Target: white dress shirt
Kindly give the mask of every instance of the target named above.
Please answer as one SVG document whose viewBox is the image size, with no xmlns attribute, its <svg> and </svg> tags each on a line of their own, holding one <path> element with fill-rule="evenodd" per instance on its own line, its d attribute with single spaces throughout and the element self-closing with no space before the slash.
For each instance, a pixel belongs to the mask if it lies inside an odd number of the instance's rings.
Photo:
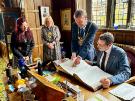
<svg viewBox="0 0 135 101">
<path fill-rule="evenodd" d="M 105 66 L 104 70 L 106 70 L 107 60 L 108 62 L 109 57 L 112 47 L 112 45 L 111 45 L 108 50 L 105 51 L 106 53 Z M 104 53 L 103 53 L 100 60 L 100 66 L 101 68 L 102 59 L 104 55 Z"/>
</svg>

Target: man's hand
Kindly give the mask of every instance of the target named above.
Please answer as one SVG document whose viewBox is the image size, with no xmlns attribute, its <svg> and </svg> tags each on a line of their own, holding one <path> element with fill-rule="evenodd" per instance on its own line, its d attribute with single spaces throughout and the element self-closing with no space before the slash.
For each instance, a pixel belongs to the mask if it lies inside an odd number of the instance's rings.
<svg viewBox="0 0 135 101">
<path fill-rule="evenodd" d="M 102 84 L 103 88 L 109 88 L 111 84 L 111 80 L 107 78 L 104 78 L 100 80 L 101 84 Z"/>
<path fill-rule="evenodd" d="M 78 65 L 78 63 L 79 65 L 82 58 L 79 56 L 77 56 L 74 62 L 74 66 Z"/>
<path fill-rule="evenodd" d="M 76 58 L 76 53 L 72 53 L 71 59 L 74 61 Z"/>
</svg>

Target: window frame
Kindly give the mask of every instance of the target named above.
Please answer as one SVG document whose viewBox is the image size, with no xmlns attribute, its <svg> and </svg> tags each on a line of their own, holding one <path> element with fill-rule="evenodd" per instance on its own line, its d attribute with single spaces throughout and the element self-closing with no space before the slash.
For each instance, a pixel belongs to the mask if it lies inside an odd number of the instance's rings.
<svg viewBox="0 0 135 101">
<path fill-rule="evenodd" d="M 106 20 L 106 24 L 105 28 L 101 26 L 101 29 L 106 29 L 104 28 L 110 29 L 114 29 L 115 15 L 116 1 L 117 0 L 107 0 L 107 7 Z M 131 22 L 131 15 L 132 11 L 131 13 L 132 7 L 132 0 L 128 0 L 128 4 L 127 13 L 126 25 L 121 25 L 123 26 L 119 25 L 118 29 L 124 29 L 135 30 L 135 27 L 130 28 L 132 27 L 130 26 Z M 91 11 L 88 13 L 91 13 L 87 15 L 91 15 L 91 17 L 88 18 L 93 18 L 92 17 L 92 5 L 89 6 L 91 7 L 86 7 L 88 10 L 90 8 Z M 87 2 L 92 2 L 92 0 L 87 0 L 86 4 L 87 3 L 90 4 Z M 91 20 L 93 19 L 89 19 Z"/>
</svg>

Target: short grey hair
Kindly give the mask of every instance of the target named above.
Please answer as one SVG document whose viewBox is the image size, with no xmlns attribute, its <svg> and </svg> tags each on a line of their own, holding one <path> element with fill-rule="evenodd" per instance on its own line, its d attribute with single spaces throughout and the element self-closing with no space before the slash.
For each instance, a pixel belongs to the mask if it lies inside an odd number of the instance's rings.
<svg viewBox="0 0 135 101">
<path fill-rule="evenodd" d="M 104 41 L 106 45 L 108 45 L 114 42 L 114 38 L 113 34 L 110 33 L 110 32 L 106 32 L 102 34 L 101 34 L 99 38 L 99 39 Z"/>
<path fill-rule="evenodd" d="M 73 15 L 74 19 L 79 17 L 83 16 L 87 17 L 87 15 L 86 11 L 82 9 L 79 9 L 74 12 L 74 17 Z"/>
</svg>

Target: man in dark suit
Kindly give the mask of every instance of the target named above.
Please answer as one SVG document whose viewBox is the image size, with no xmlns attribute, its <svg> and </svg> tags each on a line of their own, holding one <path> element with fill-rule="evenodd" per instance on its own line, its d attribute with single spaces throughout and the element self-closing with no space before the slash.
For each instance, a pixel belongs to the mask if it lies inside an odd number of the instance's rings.
<svg viewBox="0 0 135 101">
<path fill-rule="evenodd" d="M 75 62 L 74 63 L 75 65 L 79 64 L 81 59 L 93 60 L 93 59 L 95 55 L 95 51 L 93 43 L 96 31 L 97 31 L 97 26 L 93 23 L 92 22 L 87 20 L 87 15 L 86 11 L 82 10 L 76 10 L 74 14 L 74 17 L 75 21 L 72 25 L 72 38 L 71 47 L 72 53 L 71 60 L 72 58 Z"/>
<path fill-rule="evenodd" d="M 113 35 L 111 33 L 107 32 L 105 33 L 100 35 L 99 39 L 97 43 L 97 46 L 99 50 L 99 52 L 97 52 L 96 61 L 95 63 L 99 66 L 97 67 L 99 67 L 106 72 L 113 75 L 112 77 L 108 78 L 104 78 L 100 80 L 100 81 L 105 89 L 106 88 L 107 88 L 112 85 L 119 84 L 125 81 L 129 78 L 131 74 L 131 70 L 129 64 L 126 52 L 121 48 L 114 45 L 113 46 L 114 39 Z"/>
</svg>

